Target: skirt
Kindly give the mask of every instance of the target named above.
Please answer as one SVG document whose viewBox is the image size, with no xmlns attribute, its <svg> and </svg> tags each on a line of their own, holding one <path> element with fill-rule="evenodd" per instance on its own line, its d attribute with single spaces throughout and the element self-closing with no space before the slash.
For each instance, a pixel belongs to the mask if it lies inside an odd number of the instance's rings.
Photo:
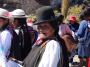
<svg viewBox="0 0 90 67">
<path fill-rule="evenodd" d="M 86 46 L 85 44 L 81 43 L 79 44 L 78 45 L 78 53 L 79 57 L 84 58 L 86 58 L 90 57 L 90 46 Z"/>
</svg>

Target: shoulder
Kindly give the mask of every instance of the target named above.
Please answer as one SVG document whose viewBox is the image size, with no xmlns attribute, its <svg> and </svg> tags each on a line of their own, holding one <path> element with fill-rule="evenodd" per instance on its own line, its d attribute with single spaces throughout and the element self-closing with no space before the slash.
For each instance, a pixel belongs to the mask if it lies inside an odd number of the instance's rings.
<svg viewBox="0 0 90 67">
<path fill-rule="evenodd" d="M 84 25 L 85 24 L 86 26 L 87 22 L 86 20 L 83 20 L 79 23 Z"/>
<path fill-rule="evenodd" d="M 6 30 L 2 31 L 1 35 L 8 36 L 12 36 L 9 30 L 5 29 Z"/>
<path fill-rule="evenodd" d="M 54 40 L 50 40 L 46 45 L 46 47 L 58 48 L 60 49 L 60 45 L 58 41 Z"/>
<path fill-rule="evenodd" d="M 55 44 L 59 44 L 59 42 L 55 40 L 50 40 L 49 42 L 48 40 L 48 45 L 50 43 Z"/>
<path fill-rule="evenodd" d="M 86 28 L 88 24 L 88 21 L 84 20 L 80 22 L 80 26 L 84 28 Z"/>
</svg>

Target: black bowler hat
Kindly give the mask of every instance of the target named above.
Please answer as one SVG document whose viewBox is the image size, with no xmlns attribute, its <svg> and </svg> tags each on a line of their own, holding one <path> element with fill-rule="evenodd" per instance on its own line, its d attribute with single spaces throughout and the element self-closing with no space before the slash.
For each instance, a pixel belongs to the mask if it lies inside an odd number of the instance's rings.
<svg viewBox="0 0 90 67">
<path fill-rule="evenodd" d="M 56 19 L 55 15 L 52 8 L 49 6 L 44 6 L 36 10 L 37 20 L 35 24 L 34 22 L 35 25 L 40 24 L 45 22 L 49 22 L 57 20 Z"/>
</svg>

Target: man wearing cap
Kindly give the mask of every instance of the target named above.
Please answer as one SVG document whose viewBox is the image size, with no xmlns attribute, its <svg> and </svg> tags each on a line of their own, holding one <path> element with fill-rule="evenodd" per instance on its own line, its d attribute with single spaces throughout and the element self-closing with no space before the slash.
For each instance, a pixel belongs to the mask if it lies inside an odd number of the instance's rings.
<svg viewBox="0 0 90 67">
<path fill-rule="evenodd" d="M 27 16 L 26 16 L 24 11 L 21 9 L 17 9 L 13 11 L 12 14 L 12 18 L 15 20 L 13 22 L 15 26 L 13 32 L 13 36 L 11 49 L 10 56 L 9 56 L 11 60 L 16 61 L 14 62 L 20 63 L 17 61 L 23 61 L 25 57 L 26 57 L 28 53 L 31 49 L 31 39 L 30 32 L 28 30 L 27 23 L 26 25 L 26 20 Z M 14 59 L 16 60 L 13 60 Z"/>
<path fill-rule="evenodd" d="M 9 16 L 9 12 L 7 10 L 0 8 L 0 67 L 6 67 L 7 62 L 7 58 L 9 54 L 10 50 L 11 44 L 12 35 L 11 34 L 7 28 L 9 21 L 8 23 L 9 18 L 8 20 Z"/>
<path fill-rule="evenodd" d="M 79 23 L 77 23 L 76 17 L 72 15 L 72 16 L 69 17 L 69 24 L 68 24 L 70 28 L 72 31 L 73 32 L 75 33 L 75 31 L 76 33 L 79 27 Z"/>
</svg>

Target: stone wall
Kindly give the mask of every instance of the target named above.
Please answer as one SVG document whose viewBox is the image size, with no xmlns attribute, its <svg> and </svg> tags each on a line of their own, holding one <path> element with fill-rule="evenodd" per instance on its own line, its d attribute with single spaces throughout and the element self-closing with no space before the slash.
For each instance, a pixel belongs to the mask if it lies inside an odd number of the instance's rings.
<svg viewBox="0 0 90 67">
<path fill-rule="evenodd" d="M 18 8 L 23 8 L 21 9 L 26 10 L 24 11 L 28 14 L 35 13 L 36 9 L 44 5 L 49 5 L 49 3 L 50 5 L 49 0 L 4 0 L 4 2 L 10 2 L 14 4 L 15 2 L 15 7 Z"/>
</svg>

